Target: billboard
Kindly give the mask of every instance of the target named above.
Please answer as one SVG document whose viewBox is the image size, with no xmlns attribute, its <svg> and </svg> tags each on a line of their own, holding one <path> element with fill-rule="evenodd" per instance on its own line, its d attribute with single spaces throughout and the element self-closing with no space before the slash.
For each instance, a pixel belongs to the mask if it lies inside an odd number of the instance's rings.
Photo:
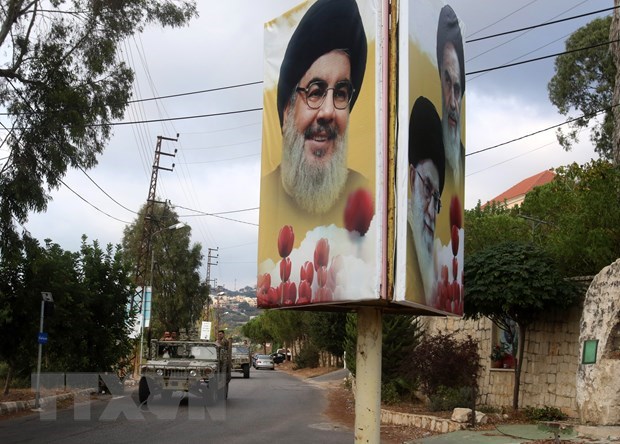
<svg viewBox="0 0 620 444">
<path fill-rule="evenodd" d="M 264 25 L 265 56 L 264 97 L 259 230 L 257 299 L 260 308 L 304 306 L 371 301 L 380 298 L 383 259 L 381 246 L 384 223 L 384 197 L 382 135 L 379 100 L 382 86 L 378 34 L 381 13 L 372 0 L 309 0 Z"/>
<path fill-rule="evenodd" d="M 453 7 L 436 0 L 399 1 L 398 108 L 398 124 L 396 163 L 396 264 L 393 302 L 441 314 L 463 315 L 463 302 L 464 227 L 463 222 L 465 147 L 465 73 L 463 43 L 464 28 Z"/>
</svg>

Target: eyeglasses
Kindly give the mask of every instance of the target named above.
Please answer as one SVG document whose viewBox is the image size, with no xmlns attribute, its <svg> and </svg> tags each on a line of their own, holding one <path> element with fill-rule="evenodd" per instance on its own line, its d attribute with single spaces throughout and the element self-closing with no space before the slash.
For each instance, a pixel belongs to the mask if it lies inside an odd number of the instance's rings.
<svg viewBox="0 0 620 444">
<path fill-rule="evenodd" d="M 435 190 L 433 186 L 428 179 L 425 180 L 416 169 L 416 173 L 424 185 L 425 192 L 425 196 L 427 200 L 433 199 L 435 207 L 436 214 L 439 214 L 441 207 L 441 200 L 440 193 L 436 190 Z"/>
<path fill-rule="evenodd" d="M 306 88 L 298 87 L 296 88 L 296 92 L 302 93 L 309 108 L 315 110 L 320 108 L 323 104 L 328 91 L 333 90 L 333 103 L 335 108 L 341 110 L 345 109 L 349 106 L 352 96 L 355 91 L 351 82 L 347 80 L 343 80 L 336 83 L 334 87 L 328 87 L 327 83 L 323 81 L 315 81 L 310 83 Z"/>
</svg>

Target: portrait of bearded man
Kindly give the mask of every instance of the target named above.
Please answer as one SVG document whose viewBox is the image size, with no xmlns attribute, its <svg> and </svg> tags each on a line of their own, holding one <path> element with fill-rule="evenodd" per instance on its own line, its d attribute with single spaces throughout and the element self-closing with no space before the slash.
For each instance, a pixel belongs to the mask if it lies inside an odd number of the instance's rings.
<svg viewBox="0 0 620 444">
<path fill-rule="evenodd" d="M 276 104 L 282 144 L 280 163 L 261 178 L 261 212 L 259 242 L 259 259 L 270 258 L 275 262 L 278 258 L 276 249 L 278 230 L 285 225 L 290 225 L 294 231 L 296 247 L 304 238 L 305 234 L 319 227 L 344 227 L 344 214 L 348 199 L 356 190 L 365 189 L 372 195 L 374 186 L 365 175 L 348 166 L 351 156 L 374 157 L 374 140 L 369 140 L 366 146 L 349 146 L 350 119 L 361 91 L 366 69 L 368 48 L 367 37 L 356 0 L 318 0 L 310 5 L 299 21 L 287 43 L 279 70 L 276 91 Z"/>
</svg>

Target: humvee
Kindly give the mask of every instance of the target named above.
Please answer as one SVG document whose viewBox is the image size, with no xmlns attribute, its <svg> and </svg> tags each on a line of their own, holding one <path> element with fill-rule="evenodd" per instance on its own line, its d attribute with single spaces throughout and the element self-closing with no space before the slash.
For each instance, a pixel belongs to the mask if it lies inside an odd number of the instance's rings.
<svg viewBox="0 0 620 444">
<path fill-rule="evenodd" d="M 232 344 L 232 371 L 242 373 L 244 378 L 250 378 L 250 373 L 251 357 L 249 348 L 245 345 L 241 344 Z"/>
<path fill-rule="evenodd" d="M 183 391 L 203 397 L 207 404 L 214 404 L 220 400 L 226 399 L 228 395 L 228 385 L 231 378 L 231 354 L 229 349 L 208 341 L 188 341 L 152 340 L 148 355 L 147 361 L 141 365 L 138 395 L 140 403 L 144 403 L 156 395 L 160 395 L 164 399 L 169 399 L 174 391 Z"/>
</svg>

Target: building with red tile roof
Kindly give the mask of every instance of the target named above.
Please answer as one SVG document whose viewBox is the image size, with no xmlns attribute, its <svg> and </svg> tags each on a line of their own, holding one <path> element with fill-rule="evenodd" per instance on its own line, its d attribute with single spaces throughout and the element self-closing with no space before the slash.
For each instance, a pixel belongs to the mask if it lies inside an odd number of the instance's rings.
<svg viewBox="0 0 620 444">
<path fill-rule="evenodd" d="M 534 188 L 551 182 L 555 178 L 555 173 L 550 170 L 546 170 L 523 180 L 502 193 L 495 197 L 485 204 L 485 206 L 492 202 L 496 202 L 501 204 L 505 204 L 507 208 L 511 208 L 522 203 L 527 193 L 528 193 Z"/>
</svg>

